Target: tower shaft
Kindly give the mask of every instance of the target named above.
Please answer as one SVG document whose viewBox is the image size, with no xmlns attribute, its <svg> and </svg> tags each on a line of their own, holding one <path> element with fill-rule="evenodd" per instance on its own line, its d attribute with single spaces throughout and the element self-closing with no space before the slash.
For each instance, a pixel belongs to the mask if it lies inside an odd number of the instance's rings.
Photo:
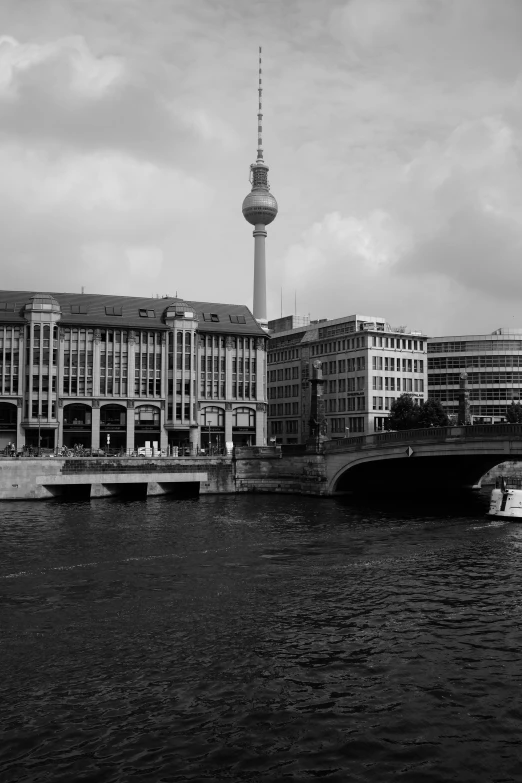
<svg viewBox="0 0 522 783">
<path fill-rule="evenodd" d="M 254 275 L 253 298 L 253 313 L 254 317 L 262 326 L 267 325 L 266 284 L 266 266 L 265 241 L 267 234 L 264 224 L 259 224 L 255 226 L 253 234 L 255 246 L 254 251 Z"/>
</svg>

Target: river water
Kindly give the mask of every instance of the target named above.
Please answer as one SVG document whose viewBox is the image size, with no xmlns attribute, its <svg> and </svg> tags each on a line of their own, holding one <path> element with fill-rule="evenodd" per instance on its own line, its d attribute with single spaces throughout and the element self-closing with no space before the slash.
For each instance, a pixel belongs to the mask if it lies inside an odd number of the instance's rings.
<svg viewBox="0 0 522 783">
<path fill-rule="evenodd" d="M 503 783 L 522 780 L 522 525 L 486 519 L 487 493 L 478 493 L 460 505 L 440 497 L 405 505 L 285 496 L 210 496 L 187 500 L 63 502 L 0 504 L 0 779 L 3 783 L 169 781 L 382 781 Z"/>
</svg>

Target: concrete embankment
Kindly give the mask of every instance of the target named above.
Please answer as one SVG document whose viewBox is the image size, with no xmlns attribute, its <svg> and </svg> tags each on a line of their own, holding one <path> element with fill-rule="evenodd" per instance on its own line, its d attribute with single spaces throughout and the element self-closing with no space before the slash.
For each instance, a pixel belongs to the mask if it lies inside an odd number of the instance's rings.
<svg viewBox="0 0 522 783">
<path fill-rule="evenodd" d="M 308 454 L 302 449 L 296 449 L 295 453 L 282 454 L 280 449 L 258 449 L 253 447 L 236 449 L 235 472 L 237 492 L 260 492 L 320 495 L 326 494 L 327 481 L 325 460 L 322 454 Z"/>
<path fill-rule="evenodd" d="M 147 496 L 167 494 L 208 494 L 248 492 L 288 493 L 321 495 L 326 493 L 326 479 L 323 455 L 306 455 L 302 453 L 283 457 L 279 448 L 237 448 L 233 456 L 171 458 L 93 457 L 51 458 L 0 458 L 0 500 L 40 500 L 63 496 L 67 497 L 98 498 L 138 493 Z"/>
<path fill-rule="evenodd" d="M 235 492 L 234 470 L 231 457 L 215 458 L 164 458 L 158 459 L 130 458 L 0 458 L 0 499 L 8 500 L 21 499 L 46 499 L 63 495 L 101 497 L 123 494 L 141 489 L 143 494 L 154 495 L 170 493 L 181 494 L 195 490 L 202 493 Z"/>
</svg>

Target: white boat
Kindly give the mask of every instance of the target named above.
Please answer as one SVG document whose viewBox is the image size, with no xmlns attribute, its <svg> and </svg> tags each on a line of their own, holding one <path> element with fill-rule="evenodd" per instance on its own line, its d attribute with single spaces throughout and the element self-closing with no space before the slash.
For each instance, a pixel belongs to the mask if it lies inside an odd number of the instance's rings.
<svg viewBox="0 0 522 783">
<path fill-rule="evenodd" d="M 496 487 L 492 490 L 490 502 L 489 515 L 501 518 L 519 519 L 522 522 L 522 482 L 520 478 L 512 479 L 505 479 L 502 477 L 497 480 Z"/>
</svg>

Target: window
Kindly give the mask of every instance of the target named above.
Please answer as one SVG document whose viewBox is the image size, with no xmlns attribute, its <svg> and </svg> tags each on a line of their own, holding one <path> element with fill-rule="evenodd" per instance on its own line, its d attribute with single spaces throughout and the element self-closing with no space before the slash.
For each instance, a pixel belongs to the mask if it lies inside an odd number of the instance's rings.
<svg viewBox="0 0 522 783">
<path fill-rule="evenodd" d="M 349 429 L 350 433 L 364 432 L 364 417 L 349 417 Z"/>
<path fill-rule="evenodd" d="M 204 321 L 213 322 L 219 322 L 219 318 L 218 314 L 214 313 L 205 313 L 204 311 L 203 316 Z"/>
<path fill-rule="evenodd" d="M 139 316 L 141 317 L 145 317 L 154 318 L 155 316 L 155 311 L 153 310 L 143 309 L 139 309 Z"/>
<path fill-rule="evenodd" d="M 245 407 L 241 408 L 238 408 L 233 411 L 233 427 L 242 427 L 255 428 L 255 411 L 250 408 Z"/>
<path fill-rule="evenodd" d="M 15 310 L 16 305 L 11 303 L 2 302 L 1 304 L 0 302 L 0 311 L 10 312 L 14 312 Z"/>
<path fill-rule="evenodd" d="M 224 428 L 225 414 L 222 408 L 214 406 L 207 406 L 201 410 L 201 427 L 217 427 Z"/>
<path fill-rule="evenodd" d="M 122 316 L 122 307 L 107 307 L 106 305 L 105 310 L 106 315 L 113 316 Z"/>
<path fill-rule="evenodd" d="M 231 315 L 229 316 L 231 323 L 242 324 L 246 324 L 246 320 L 245 316 L 241 315 Z"/>
<path fill-rule="evenodd" d="M 386 417 L 375 417 L 374 420 L 374 431 L 376 432 L 380 432 L 385 430 L 385 424 L 387 420 Z"/>
<path fill-rule="evenodd" d="M 87 310 L 86 306 L 80 305 L 71 305 L 70 310 L 71 314 L 87 314 Z"/>
</svg>

